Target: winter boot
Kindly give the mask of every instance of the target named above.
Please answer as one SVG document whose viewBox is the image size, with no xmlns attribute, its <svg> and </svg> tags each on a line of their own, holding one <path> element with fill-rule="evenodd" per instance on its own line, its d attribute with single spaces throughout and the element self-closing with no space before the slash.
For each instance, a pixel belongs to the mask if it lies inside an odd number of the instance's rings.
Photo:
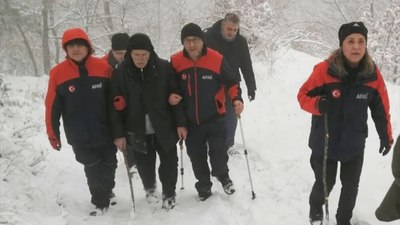
<svg viewBox="0 0 400 225">
<path fill-rule="evenodd" d="M 108 207 L 97 207 L 88 214 L 91 216 L 98 216 L 102 215 L 106 213 L 108 209 Z"/>
<path fill-rule="evenodd" d="M 229 176 L 230 175 L 227 175 L 219 177 L 218 176 L 218 180 L 221 182 L 224 192 L 229 195 L 233 194 L 235 191 L 235 189 L 232 181 Z"/>
<path fill-rule="evenodd" d="M 210 189 L 205 189 L 207 190 L 202 190 L 198 191 L 198 196 L 200 201 L 204 201 L 212 195 L 212 193 Z"/>
<path fill-rule="evenodd" d="M 137 167 L 138 166 L 134 165 L 133 166 L 129 168 L 129 177 L 132 179 L 134 175 L 138 173 Z"/>
<path fill-rule="evenodd" d="M 112 192 L 114 191 L 111 191 L 109 196 L 110 200 L 110 205 L 113 206 L 117 204 L 116 197 L 114 193 Z"/>
<path fill-rule="evenodd" d="M 237 147 L 238 146 L 233 145 L 229 146 L 227 151 L 229 155 L 236 155 L 240 154 L 239 152 L 239 148 Z"/>
<path fill-rule="evenodd" d="M 322 225 L 323 223 L 323 214 L 322 205 L 321 207 L 313 208 L 315 207 L 310 207 L 309 220 L 311 224 L 312 225 Z"/>
<path fill-rule="evenodd" d="M 162 204 L 162 208 L 166 210 L 166 211 L 170 211 L 169 210 L 174 208 L 176 204 L 175 195 L 170 196 L 172 197 L 167 197 L 164 195 L 163 194 Z"/>
<path fill-rule="evenodd" d="M 151 187 L 153 188 L 149 188 L 145 189 L 146 197 L 146 201 L 149 203 L 157 203 L 159 200 L 159 198 L 156 192 L 156 187 Z"/>
</svg>

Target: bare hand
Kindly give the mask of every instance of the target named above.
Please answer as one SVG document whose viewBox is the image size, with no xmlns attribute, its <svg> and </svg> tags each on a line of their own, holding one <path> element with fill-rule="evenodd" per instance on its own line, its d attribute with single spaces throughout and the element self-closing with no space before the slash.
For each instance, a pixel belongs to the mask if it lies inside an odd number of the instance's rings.
<svg viewBox="0 0 400 225">
<path fill-rule="evenodd" d="M 126 138 L 124 137 L 120 138 L 118 138 L 114 139 L 114 143 L 120 151 L 125 151 L 126 149 Z"/>
<path fill-rule="evenodd" d="M 173 106 L 178 104 L 182 99 L 183 98 L 179 95 L 174 93 L 171 93 L 168 100 L 170 105 L 174 105 Z"/>
<path fill-rule="evenodd" d="M 233 103 L 234 108 L 236 116 L 239 118 L 240 118 L 240 115 L 243 111 L 244 107 L 243 103 L 239 100 L 235 100 Z"/>
<path fill-rule="evenodd" d="M 180 141 L 181 140 L 186 140 L 187 134 L 187 128 L 185 127 L 177 127 L 177 133 Z"/>
</svg>

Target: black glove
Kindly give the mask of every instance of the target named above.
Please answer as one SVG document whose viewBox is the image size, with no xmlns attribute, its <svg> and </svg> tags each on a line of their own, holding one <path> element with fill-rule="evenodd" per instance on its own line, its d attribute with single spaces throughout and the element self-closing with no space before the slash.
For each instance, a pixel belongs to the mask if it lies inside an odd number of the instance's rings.
<svg viewBox="0 0 400 225">
<path fill-rule="evenodd" d="M 248 97 L 249 101 L 253 101 L 255 98 L 255 90 L 248 90 Z"/>
<path fill-rule="evenodd" d="M 325 95 L 321 96 L 319 100 L 318 101 L 318 109 L 321 114 L 327 113 L 330 112 L 330 105 L 328 100 Z"/>
<path fill-rule="evenodd" d="M 389 143 L 385 140 L 381 140 L 380 148 L 379 149 L 379 153 L 382 153 L 383 157 L 384 156 L 389 152 L 391 148 L 391 144 Z"/>
</svg>

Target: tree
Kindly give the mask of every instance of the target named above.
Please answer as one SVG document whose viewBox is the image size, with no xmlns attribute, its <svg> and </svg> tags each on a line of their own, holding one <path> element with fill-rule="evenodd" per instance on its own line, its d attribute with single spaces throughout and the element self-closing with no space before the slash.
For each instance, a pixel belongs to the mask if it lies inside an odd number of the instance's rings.
<svg viewBox="0 0 400 225">
<path fill-rule="evenodd" d="M 369 28 L 368 43 L 368 48 L 371 52 L 376 63 L 382 72 L 383 76 L 388 80 L 394 83 L 400 82 L 400 70 L 399 66 L 400 62 L 400 39 L 399 35 L 400 31 L 400 0 L 394 0 L 386 11 L 381 14 L 374 13 L 373 3 L 371 3 L 369 10 L 365 12 L 364 18 Z"/>
<path fill-rule="evenodd" d="M 42 25 L 43 29 L 42 36 L 42 47 L 43 53 L 42 51 L 43 61 L 43 69 L 45 72 L 50 70 L 50 56 L 49 37 L 49 28 L 48 21 L 49 15 L 48 17 L 49 7 L 49 0 L 43 0 L 42 5 L 43 3 L 42 16 Z"/>
<path fill-rule="evenodd" d="M 28 10 L 28 6 L 27 8 L 26 5 L 22 5 L 19 9 L 14 7 L 10 4 L 9 0 L 4 0 L 5 6 L 6 19 L 6 23 L 9 23 L 15 26 L 16 30 L 19 34 L 22 39 L 22 42 L 25 47 L 26 52 L 30 60 L 33 71 L 35 76 L 39 76 L 40 72 L 37 66 L 34 50 L 31 44 L 29 34 L 36 35 L 38 33 L 34 30 L 30 33 L 29 26 L 29 22 L 37 21 L 38 17 L 38 13 L 33 10 Z M 30 20 L 25 24 L 25 18 L 27 18 L 30 17 Z M 22 11 L 26 14 L 21 15 Z"/>
</svg>

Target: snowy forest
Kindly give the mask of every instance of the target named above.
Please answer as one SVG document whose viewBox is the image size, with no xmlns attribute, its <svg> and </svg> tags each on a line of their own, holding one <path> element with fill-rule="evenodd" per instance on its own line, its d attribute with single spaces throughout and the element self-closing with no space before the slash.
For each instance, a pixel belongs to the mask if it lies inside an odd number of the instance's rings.
<svg viewBox="0 0 400 225">
<path fill-rule="evenodd" d="M 400 0 L 373 0 L 367 1 L 321 0 L 317 1 L 305 0 L 232 0 L 210 1 L 186 0 L 165 1 L 159 0 L 57 0 L 26 0 L 22 1 L 4 0 L 0 2 L 0 72 L 8 74 L 40 76 L 48 73 L 49 69 L 63 59 L 64 54 L 60 45 L 60 39 L 64 30 L 71 27 L 82 27 L 87 31 L 94 44 L 97 55 L 103 55 L 109 48 L 112 34 L 118 32 L 126 32 L 131 35 L 136 32 L 148 33 L 158 53 L 166 58 L 180 47 L 179 34 L 181 27 L 188 22 L 196 22 L 204 29 L 228 12 L 236 12 L 241 18 L 241 33 L 247 37 L 253 55 L 262 55 L 271 66 L 275 61 L 277 49 L 290 47 L 318 57 L 323 58 L 338 46 L 337 31 L 340 24 L 353 21 L 364 21 L 369 30 L 369 49 L 387 80 L 391 82 L 399 82 L 400 48 Z"/>
<path fill-rule="evenodd" d="M 175 225 L 294 225 L 309 224 L 309 194 L 315 179 L 310 164 L 310 151 L 308 144 L 311 115 L 301 110 L 296 96 L 300 87 L 311 73 L 314 66 L 339 47 L 338 30 L 341 24 L 356 21 L 363 21 L 368 29 L 368 50 L 384 76 L 389 97 L 391 120 L 394 139 L 400 134 L 400 0 L 180 0 L 0 0 L 0 224 L 15 225 Z M 179 156 L 179 165 L 184 168 L 184 175 L 178 177 L 176 207 L 167 212 L 160 205 L 147 203 L 139 175 L 132 178 L 136 204 L 136 214 L 133 219 L 129 214 L 132 206 L 129 183 L 122 153 L 117 152 L 118 164 L 115 181 L 116 206 L 112 206 L 105 215 L 92 218 L 87 214 L 92 207 L 83 166 L 76 161 L 72 148 L 68 145 L 63 128 L 61 130 L 62 151 L 52 151 L 45 129 L 44 100 L 47 89 L 50 68 L 65 59 L 65 53 L 61 46 L 61 38 L 66 28 L 81 27 L 88 33 L 95 49 L 95 56 L 102 56 L 109 51 L 111 43 L 110 38 L 114 33 L 125 32 L 131 35 L 137 32 L 148 34 L 159 56 L 167 60 L 175 52 L 182 49 L 180 37 L 181 27 L 190 22 L 198 23 L 204 30 L 223 17 L 228 12 L 234 12 L 241 18 L 240 33 L 246 37 L 249 45 L 257 84 L 256 100 L 250 102 L 244 93 L 244 109 L 236 135 L 235 145 L 238 153 L 229 157 L 230 174 L 236 188 L 235 194 L 228 196 L 213 176 L 213 196 L 203 203 L 196 199 L 195 179 L 187 153 Z M 391 168 L 392 152 L 385 156 L 378 154 L 380 141 L 373 122 L 369 116 L 364 162 L 357 201 L 351 223 L 355 225 L 398 225 L 399 221 L 384 223 L 376 219 L 375 212 L 393 181 Z M 335 225 L 335 215 L 340 192 L 340 182 L 339 177 L 329 197 L 330 221 L 323 225 Z M 248 175 L 251 171 L 256 199 L 250 199 L 253 187 Z M 245 159 L 243 150 L 248 150 L 248 166 Z M 241 84 L 242 90 L 246 94 L 246 85 Z"/>
</svg>

